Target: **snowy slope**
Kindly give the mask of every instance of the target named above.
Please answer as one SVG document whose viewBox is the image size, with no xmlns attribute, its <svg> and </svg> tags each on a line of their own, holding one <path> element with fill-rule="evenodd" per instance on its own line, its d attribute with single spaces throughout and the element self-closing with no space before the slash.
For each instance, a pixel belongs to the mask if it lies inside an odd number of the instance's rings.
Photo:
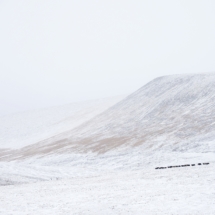
<svg viewBox="0 0 215 215">
<path fill-rule="evenodd" d="M 214 142 L 215 136 L 215 74 L 201 74 L 197 75 L 169 76 L 157 78 L 106 111 L 76 128 L 53 137 L 39 143 L 31 148 L 27 147 L 23 149 L 23 156 L 30 156 L 34 154 L 42 154 L 60 152 L 90 152 L 103 153 L 121 146 L 140 146 L 145 150 L 160 150 L 200 152 L 215 152 L 215 146 Z"/>
<path fill-rule="evenodd" d="M 42 140 L 58 134 L 64 131 L 70 130 L 97 115 L 124 98 L 123 96 L 117 96 L 115 97 L 102 99 L 89 101 L 84 102 L 74 103 L 67 105 L 62 106 L 43 109 L 19 113 L 11 115 L 7 115 L 3 117 L 0 117 L 0 148 L 18 148 L 35 143 Z"/>
</svg>

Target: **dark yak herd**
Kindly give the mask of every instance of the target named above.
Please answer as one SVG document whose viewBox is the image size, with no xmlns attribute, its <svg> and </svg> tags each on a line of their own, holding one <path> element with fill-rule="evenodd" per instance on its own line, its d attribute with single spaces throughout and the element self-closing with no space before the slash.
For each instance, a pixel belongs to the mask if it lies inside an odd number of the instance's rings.
<svg viewBox="0 0 215 215">
<path fill-rule="evenodd" d="M 162 167 L 157 167 L 154 169 L 165 169 L 170 168 L 183 167 L 193 166 L 200 165 L 209 165 L 209 163 L 200 163 L 196 164 L 192 164 L 178 165 L 174 166 Z"/>
</svg>

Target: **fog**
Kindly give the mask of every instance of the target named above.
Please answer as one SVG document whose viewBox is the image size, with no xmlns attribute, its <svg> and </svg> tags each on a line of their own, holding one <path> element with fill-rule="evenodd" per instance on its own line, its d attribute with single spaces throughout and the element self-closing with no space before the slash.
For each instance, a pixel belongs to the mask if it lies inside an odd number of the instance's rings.
<svg viewBox="0 0 215 215">
<path fill-rule="evenodd" d="M 92 0 L 67 1 L 43 0 L 20 1 L 0 0 L 0 115 L 3 115 L 22 111 L 65 104 L 80 101 L 107 97 L 131 93 L 141 87 L 154 78 L 165 75 L 191 73 L 215 72 L 215 12 L 215 0 L 182 0 L 172 1 L 138 0 L 134 1 L 122 0 L 104 0 L 100 1 Z"/>
</svg>

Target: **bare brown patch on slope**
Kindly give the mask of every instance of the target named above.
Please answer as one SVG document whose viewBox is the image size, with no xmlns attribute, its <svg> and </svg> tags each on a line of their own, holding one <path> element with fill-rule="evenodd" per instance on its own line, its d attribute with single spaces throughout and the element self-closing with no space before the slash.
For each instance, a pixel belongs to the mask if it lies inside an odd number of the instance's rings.
<svg viewBox="0 0 215 215">
<path fill-rule="evenodd" d="M 126 137 L 119 138 L 115 137 L 110 137 L 112 138 L 108 138 L 97 140 L 97 138 L 86 138 L 81 140 L 75 141 L 70 141 L 66 139 L 55 141 L 51 144 L 40 143 L 25 147 L 21 149 L 13 150 L 8 151 L 4 153 L 2 151 L 2 155 L 0 159 L 1 160 L 7 161 L 12 160 L 20 160 L 25 159 L 36 156 L 42 157 L 47 155 L 54 154 L 61 154 L 74 152 L 79 153 L 85 153 L 92 152 L 100 154 L 102 154 L 121 146 L 129 142 L 130 138 Z"/>
</svg>

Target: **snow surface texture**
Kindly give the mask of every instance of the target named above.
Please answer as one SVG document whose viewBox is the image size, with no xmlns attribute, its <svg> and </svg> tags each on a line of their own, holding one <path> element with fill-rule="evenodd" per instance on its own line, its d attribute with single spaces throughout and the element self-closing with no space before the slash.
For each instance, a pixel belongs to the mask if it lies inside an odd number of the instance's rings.
<svg viewBox="0 0 215 215">
<path fill-rule="evenodd" d="M 71 120 L 73 127 L 65 126 L 65 130 L 61 130 L 52 137 L 31 145 L 16 149 L 1 149 L 0 156 L 0 214 L 134 214 L 143 214 L 150 215 L 161 214 L 200 215 L 205 214 L 210 215 L 215 214 L 215 146 L 214 142 L 215 136 L 214 130 L 215 84 L 215 74 L 205 75 L 169 76 L 156 79 L 107 110 L 99 113 L 76 124 L 75 120 Z M 192 167 L 158 170 L 154 167 L 199 163 L 207 162 L 211 164 Z M 64 128 L 64 120 L 62 120 L 61 128 Z M 51 125 L 50 130 L 55 127 Z"/>
<path fill-rule="evenodd" d="M 59 215 L 63 214 L 70 215 L 80 214 L 93 215 L 128 214 L 132 215 L 136 214 L 143 215 L 205 215 L 215 215 L 215 199 L 214 180 L 214 167 L 210 166 L 201 166 L 201 167 L 189 169 L 188 168 L 180 169 L 169 169 L 165 171 L 161 170 L 144 169 L 140 171 L 108 172 L 92 177 L 71 177 L 70 179 L 58 180 L 33 184 L 13 185 L 0 187 L 0 214 L 4 215 L 15 214 L 27 214 L 38 215 L 55 214 Z"/>
<path fill-rule="evenodd" d="M 2 162 L 0 170 L 1 180 L 1 184 L 6 186 L 0 186 L 0 214 L 4 215 L 15 214 L 90 214 L 123 214 L 170 215 L 200 215 L 204 214 L 211 215 L 215 214 L 215 170 L 214 172 L 215 158 L 214 153 L 181 153 L 175 152 L 168 154 L 158 152 L 145 154 L 138 151 L 130 151 L 132 152 L 120 155 L 111 154 L 107 155 L 89 156 L 72 154 L 67 156 L 62 154 L 49 156 L 39 159 L 29 159 L 19 162 Z M 154 166 L 163 166 L 193 163 L 197 163 L 201 160 L 203 162 L 207 160 L 213 161 L 209 165 L 161 170 L 155 170 Z"/>
</svg>

